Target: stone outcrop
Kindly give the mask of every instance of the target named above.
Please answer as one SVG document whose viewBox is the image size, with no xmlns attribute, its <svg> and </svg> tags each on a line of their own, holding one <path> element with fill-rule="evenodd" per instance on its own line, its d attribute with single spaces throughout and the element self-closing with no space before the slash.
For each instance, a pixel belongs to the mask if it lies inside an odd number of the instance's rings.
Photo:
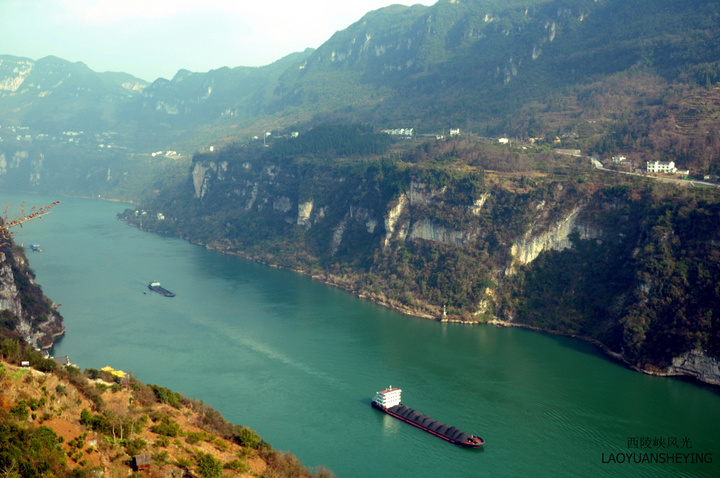
<svg viewBox="0 0 720 478">
<path fill-rule="evenodd" d="M 199 163 L 198 161 L 195 165 L 191 174 L 196 198 L 202 199 L 205 195 L 207 191 L 207 181 L 206 174 L 213 168 L 209 165 L 213 163 Z"/>
<path fill-rule="evenodd" d="M 580 239 L 596 239 L 600 237 L 600 231 L 578 221 L 578 217 L 583 208 L 578 207 L 562 220 L 554 224 L 547 231 L 538 233 L 533 228 L 511 246 L 511 253 L 513 257 L 514 265 L 522 265 L 531 263 L 541 252 L 552 250 L 559 251 L 573 247 L 569 236 L 574 232 L 578 233 Z M 507 273 L 511 274 L 514 272 L 512 266 Z"/>
<path fill-rule="evenodd" d="M 701 350 L 693 350 L 672 359 L 672 364 L 666 370 L 667 375 L 675 375 L 690 376 L 707 383 L 720 385 L 720 361 L 707 355 L 707 353 Z"/>
<path fill-rule="evenodd" d="M 11 266 L 7 261 L 7 259 L 4 253 L 0 253 L 0 310 L 9 312 L 17 317 L 22 316 L 22 308 L 17 287 L 15 283 L 14 276 Z"/>
<path fill-rule="evenodd" d="M 313 210 L 314 205 L 314 201 L 306 201 L 306 202 L 298 204 L 298 210 L 297 225 L 307 227 L 311 225 L 311 218 Z"/>
<path fill-rule="evenodd" d="M 461 245 L 465 244 L 473 239 L 473 235 L 464 231 L 448 229 L 438 225 L 427 219 L 423 219 L 415 222 L 408 237 L 415 240 L 416 238 L 456 245 Z"/>
<path fill-rule="evenodd" d="M 17 283 L 19 279 L 15 274 L 27 274 L 23 280 L 29 282 L 31 290 L 22 293 L 42 294 L 42 292 L 29 274 L 22 270 L 27 270 L 25 257 L 17 253 L 9 257 L 4 253 L 0 252 L 0 311 L 7 311 L 19 320 L 14 331 L 19 333 L 28 344 L 38 348 L 49 348 L 53 345 L 55 338 L 63 334 L 65 329 L 62 323 L 62 319 L 57 310 L 58 305 L 50 302 L 43 317 L 36 317 L 23 308 L 21 293 Z M 13 268 L 11 261 L 16 261 L 18 267 Z"/>
<path fill-rule="evenodd" d="M 384 223 L 386 233 L 384 241 L 384 247 L 388 246 L 398 224 L 399 219 L 409 202 L 409 200 L 406 194 L 402 194 L 398 199 L 396 204 L 388 210 Z"/>
</svg>

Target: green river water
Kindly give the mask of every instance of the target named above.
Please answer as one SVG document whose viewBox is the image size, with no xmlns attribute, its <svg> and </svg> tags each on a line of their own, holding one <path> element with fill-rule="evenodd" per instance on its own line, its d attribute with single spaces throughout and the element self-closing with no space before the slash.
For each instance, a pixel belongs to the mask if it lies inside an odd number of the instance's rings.
<svg viewBox="0 0 720 478">
<path fill-rule="evenodd" d="M 720 393 L 715 389 L 680 380 L 645 376 L 622 367 L 583 342 L 516 329 L 446 324 L 403 316 L 296 274 L 209 251 L 175 238 L 140 232 L 114 218 L 127 205 L 93 200 L 1 193 L 2 204 L 46 204 L 58 198 L 63 201 L 50 215 L 20 230 L 16 243 L 40 243 L 44 252 L 26 252 L 46 295 L 60 304 L 67 331 L 54 347 L 55 356 L 67 356 L 83 369 L 107 366 L 133 372 L 142 382 L 160 384 L 212 405 L 230 421 L 253 428 L 276 449 L 291 451 L 308 467 L 324 465 L 340 477 L 523 476 L 720 476 Z M 370 408 L 370 397 L 390 384 L 403 389 L 403 403 L 427 415 L 485 439 L 485 448 L 475 451 L 454 446 Z M 146 289 L 152 279 L 178 295 L 168 299 Z"/>
</svg>

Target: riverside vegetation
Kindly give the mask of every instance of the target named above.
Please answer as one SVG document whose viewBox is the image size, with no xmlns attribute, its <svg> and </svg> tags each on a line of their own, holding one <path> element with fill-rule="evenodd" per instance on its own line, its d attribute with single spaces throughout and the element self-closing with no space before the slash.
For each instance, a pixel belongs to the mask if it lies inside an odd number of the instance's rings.
<svg viewBox="0 0 720 478">
<path fill-rule="evenodd" d="M 181 70 L 174 78 L 150 83 L 122 74 L 92 72 L 87 66 L 50 57 L 35 61 L 3 55 L 0 65 L 0 186 L 22 190 L 119 198 L 139 203 L 121 217 L 141 229 L 174 234 L 210 248 L 300 272 L 405 313 L 441 320 L 517 325 L 590 339 L 635 369 L 651 373 L 687 375 L 720 384 L 720 252 L 720 200 L 716 189 L 684 187 L 593 169 L 587 158 L 559 154 L 554 148 L 576 149 L 604 160 L 623 153 L 640 169 L 647 160 L 673 160 L 697 177 L 718 177 L 720 90 L 718 2 L 625 0 L 441 1 L 430 7 L 396 5 L 372 12 L 316 49 L 308 49 L 261 68 L 224 68 L 201 74 Z M 203 404 L 133 380 L 125 389 L 100 372 L 57 369 L 21 342 L 22 335 L 44 348 L 62 331 L 62 318 L 38 287 L 20 247 L 3 244 L 2 292 L 21 291 L 1 300 L 2 352 L 11 362 L 2 363 L 0 468 L 10 476 L 86 476 L 102 466 L 127 474 L 134 453 L 150 453 L 157 471 L 284 476 L 309 474 L 292 456 L 273 451 L 250 430 L 228 424 Z M 377 130 L 401 126 L 426 135 L 392 141 Z M 463 128 L 459 137 L 433 139 L 452 128 Z M 267 149 L 252 137 L 272 130 Z M 486 137 L 512 137 L 514 144 L 502 145 Z M 22 358 L 28 358 L 34 370 L 15 368 Z M 179 150 L 180 156 L 152 156 L 157 151 Z"/>
<path fill-rule="evenodd" d="M 0 184 L 28 190 L 123 198 L 140 205 L 122 218 L 144 229 L 174 234 L 202 245 L 276 266 L 293 269 L 412 315 L 466 322 L 493 322 L 525 326 L 592 339 L 639 371 L 689 375 L 720 384 L 718 301 L 718 202 L 716 189 L 691 189 L 594 169 L 584 154 L 609 163 L 612 156 L 627 155 L 631 171 L 642 170 L 646 161 L 673 160 L 695 178 L 717 181 L 719 169 L 720 69 L 719 4 L 698 0 L 616 0 L 440 1 L 432 6 L 392 6 L 369 13 L 322 44 L 260 68 L 223 68 L 202 74 L 181 70 L 174 78 L 146 82 L 123 75 L 93 73 L 87 66 L 51 57 L 36 61 L 5 56 L 1 65 L 0 121 L 13 127 L 0 129 Z M 413 136 L 392 141 L 379 131 L 414 128 Z M 488 138 L 512 139 L 505 146 Z M 578 149 L 580 157 L 559 154 Z"/>
<path fill-rule="evenodd" d="M 74 366 L 60 367 L 53 361 L 11 339 L 5 339 L 0 346 L 4 360 L 0 360 L 0 466 L 3 476 L 16 477 L 64 476 L 73 477 L 97 476 L 98 471 L 108 476 L 130 475 L 138 469 L 138 464 L 149 463 L 149 468 L 142 471 L 148 476 L 193 476 L 210 477 L 233 476 L 295 477 L 332 476 L 329 471 L 321 467 L 313 473 L 307 469 L 292 454 L 275 451 L 252 430 L 228 423 L 220 414 L 200 401 L 188 399 L 159 385 L 145 385 L 133 378 L 122 381 L 109 373 L 92 369 L 82 372 Z M 19 363 L 18 359 L 29 359 L 31 368 L 22 368 L 11 364 Z"/>
<path fill-rule="evenodd" d="M 374 156 L 346 150 L 338 156 L 332 134 L 348 135 L 343 144 L 373 142 L 383 137 L 358 126 L 333 127 L 332 132 L 296 137 L 293 153 L 288 155 L 284 140 L 270 146 L 236 145 L 214 153 L 196 155 L 187 180 L 176 188 L 162 191 L 155 199 L 121 215 L 125 221 L 147 230 L 174 234 L 210 248 L 247 257 L 266 264 L 296 270 L 411 315 L 467 322 L 500 322 L 593 339 L 637 369 L 653 373 L 672 373 L 673 360 L 695 350 L 712 358 L 720 352 L 720 323 L 714 312 L 720 304 L 720 256 L 716 250 L 720 235 L 720 196 L 715 188 L 692 188 L 598 170 L 585 158 L 557 154 L 547 147 L 512 147 L 470 137 L 428 141 L 398 150 L 386 145 Z"/>
<path fill-rule="evenodd" d="M 103 370 L 89 369 L 83 371 L 72 365 L 61 366 L 52 359 L 43 357 L 38 347 L 49 348 L 57 335 L 64 333 L 61 316 L 36 282 L 23 249 L 14 244 L 11 229 L 40 218 L 59 203 L 8 215 L 8 208 L 0 221 L 0 346 L 0 474 L 10 477 L 71 476 L 79 477 L 96 476 L 98 472 L 112 476 L 126 475 L 137 469 L 139 455 L 147 457 L 150 477 L 171 474 L 190 474 L 203 477 L 242 476 L 292 477 L 333 476 L 329 470 L 319 467 L 313 472 L 305 468 L 295 456 L 275 450 L 252 430 L 228 422 L 216 411 L 201 401 L 190 399 L 159 385 L 146 385 L 131 376 L 126 380 Z"/>
</svg>

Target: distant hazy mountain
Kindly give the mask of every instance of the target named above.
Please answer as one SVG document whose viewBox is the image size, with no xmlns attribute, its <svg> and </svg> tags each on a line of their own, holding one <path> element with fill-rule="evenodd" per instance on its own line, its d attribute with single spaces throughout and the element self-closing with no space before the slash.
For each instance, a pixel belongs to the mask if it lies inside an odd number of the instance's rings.
<svg viewBox="0 0 720 478">
<path fill-rule="evenodd" d="M 96 136 L 93 141 L 80 141 L 88 154 L 111 137 L 113 145 L 136 154 L 168 149 L 187 154 L 218 141 L 245 140 L 266 131 L 306 122 L 336 120 L 369 122 L 383 128 L 412 127 L 417 132 L 433 132 L 455 127 L 485 135 L 540 136 L 576 129 L 575 123 L 603 118 L 592 134 L 609 149 L 629 147 L 633 135 L 606 140 L 605 135 L 620 129 L 616 122 L 635 116 L 637 108 L 630 108 L 648 82 L 636 81 L 630 87 L 602 83 L 621 74 L 647 75 L 660 90 L 663 83 L 711 85 L 720 80 L 720 31 L 717 27 L 719 3 L 697 0 L 442 0 L 432 6 L 392 6 L 373 11 L 329 39 L 320 48 L 290 55 L 268 66 L 227 68 L 201 73 L 180 70 L 171 80 L 159 79 L 150 84 L 123 73 L 95 73 L 85 65 L 48 57 L 36 61 L 8 56 L 0 56 L 0 127 L 28 127 L 21 135 L 2 135 L 8 169 L 16 152 L 45 156 L 42 168 L 48 168 L 56 155 L 73 155 L 64 150 L 49 154 L 36 142 L 33 149 L 10 141 L 44 134 L 48 137 L 70 131 Z"/>
<path fill-rule="evenodd" d="M 28 59 L 9 56 L 0 56 L 0 121 L 4 126 L 15 125 L 27 126 L 46 133 L 83 129 L 101 131 L 114 126 L 115 121 L 113 107 L 140 93 L 147 83 L 124 73 L 96 73 L 82 63 L 73 63 L 51 56 L 35 61 Z"/>
</svg>

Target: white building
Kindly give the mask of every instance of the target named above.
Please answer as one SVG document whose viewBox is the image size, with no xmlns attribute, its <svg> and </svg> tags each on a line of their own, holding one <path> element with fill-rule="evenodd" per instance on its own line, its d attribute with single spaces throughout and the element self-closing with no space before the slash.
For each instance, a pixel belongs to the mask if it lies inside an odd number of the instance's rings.
<svg viewBox="0 0 720 478">
<path fill-rule="evenodd" d="M 388 129 L 382 130 L 382 132 L 388 134 L 393 135 L 408 136 L 412 136 L 413 134 L 414 128 L 399 128 L 395 129 Z"/>
<path fill-rule="evenodd" d="M 391 386 L 390 385 L 387 389 L 377 392 L 372 401 L 384 408 L 390 408 L 401 403 L 401 394 L 402 390 Z"/>
<path fill-rule="evenodd" d="M 657 173 L 674 174 L 677 170 L 674 161 L 664 162 L 666 161 L 647 161 L 647 173 Z"/>
</svg>

